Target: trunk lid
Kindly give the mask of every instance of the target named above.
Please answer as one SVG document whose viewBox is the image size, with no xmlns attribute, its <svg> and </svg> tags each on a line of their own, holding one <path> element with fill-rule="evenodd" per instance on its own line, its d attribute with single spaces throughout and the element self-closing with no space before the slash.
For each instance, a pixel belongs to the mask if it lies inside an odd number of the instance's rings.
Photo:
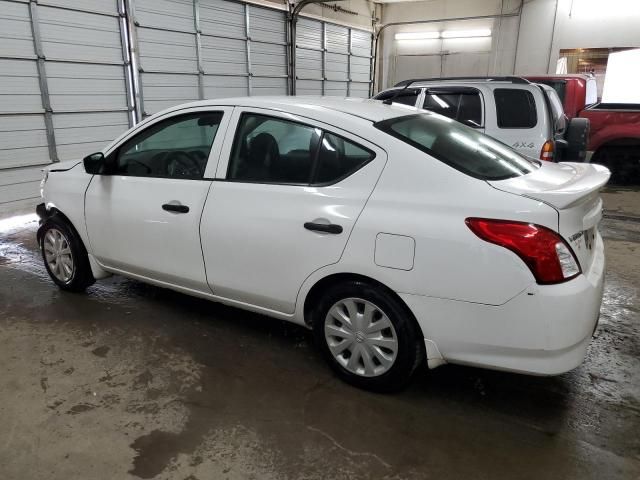
<svg viewBox="0 0 640 480">
<path fill-rule="evenodd" d="M 558 231 L 571 247 L 576 255 L 583 272 L 590 268 L 593 257 L 593 251 L 598 225 L 602 217 L 602 201 L 598 192 L 607 182 L 610 176 L 609 170 L 601 165 L 582 163 L 561 163 L 557 164 L 543 162 L 539 169 L 529 174 L 505 180 L 487 182 L 495 188 L 507 192 L 524 196 L 541 201 L 553 207 L 558 213 Z"/>
</svg>

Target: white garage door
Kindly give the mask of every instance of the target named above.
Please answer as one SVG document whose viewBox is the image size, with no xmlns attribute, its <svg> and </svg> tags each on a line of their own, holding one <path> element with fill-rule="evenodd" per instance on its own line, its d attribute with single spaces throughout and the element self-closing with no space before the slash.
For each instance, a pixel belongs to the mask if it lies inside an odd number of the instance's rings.
<svg viewBox="0 0 640 480">
<path fill-rule="evenodd" d="M 135 14 L 141 85 L 141 99 L 143 114 L 149 115 L 169 106 L 199 99 L 251 95 L 287 94 L 287 66 L 286 19 L 283 11 L 222 0 L 135 0 Z"/>
<path fill-rule="evenodd" d="M 297 24 L 296 39 L 296 95 L 329 95 L 369 97 L 371 71 L 371 50 L 372 34 L 368 32 L 307 18 L 300 18 Z"/>
<path fill-rule="evenodd" d="M 33 204 L 39 193 L 40 167 L 53 161 L 79 158 L 101 148 L 128 127 L 132 120 L 125 85 L 125 71 L 117 2 L 58 0 L 41 0 L 37 3 L 0 0 L 0 210 L 9 210 Z"/>
</svg>

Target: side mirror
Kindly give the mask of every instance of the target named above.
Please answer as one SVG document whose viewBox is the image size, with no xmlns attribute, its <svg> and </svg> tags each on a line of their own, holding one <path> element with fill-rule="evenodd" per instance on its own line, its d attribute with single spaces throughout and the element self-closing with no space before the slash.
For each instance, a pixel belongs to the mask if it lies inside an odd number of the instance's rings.
<svg viewBox="0 0 640 480">
<path fill-rule="evenodd" d="M 89 174 L 100 174 L 104 163 L 104 156 L 102 152 L 99 152 L 86 156 L 83 160 L 85 171 Z"/>
</svg>

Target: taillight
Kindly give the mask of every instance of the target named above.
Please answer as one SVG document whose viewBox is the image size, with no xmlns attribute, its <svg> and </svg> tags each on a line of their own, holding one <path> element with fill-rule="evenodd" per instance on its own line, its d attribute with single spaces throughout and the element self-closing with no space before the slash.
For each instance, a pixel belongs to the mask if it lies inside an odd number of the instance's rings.
<svg viewBox="0 0 640 480">
<path fill-rule="evenodd" d="M 539 284 L 551 284 L 563 282 L 576 277 L 580 272 L 580 268 L 574 254 L 568 244 L 555 232 L 543 226 L 523 222 L 478 218 L 466 218 L 466 224 L 478 237 L 488 242 L 507 248 L 519 256 L 529 268 Z"/>
<path fill-rule="evenodd" d="M 553 161 L 554 157 L 554 142 L 551 140 L 547 140 L 543 145 L 540 154 L 540 159 L 546 161 Z"/>
</svg>

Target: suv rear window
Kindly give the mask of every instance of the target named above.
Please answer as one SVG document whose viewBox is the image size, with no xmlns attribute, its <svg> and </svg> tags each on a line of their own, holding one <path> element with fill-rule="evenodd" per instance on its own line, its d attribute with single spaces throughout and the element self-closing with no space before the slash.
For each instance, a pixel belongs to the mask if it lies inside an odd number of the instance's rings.
<svg viewBox="0 0 640 480">
<path fill-rule="evenodd" d="M 499 88 L 494 90 L 494 96 L 496 104 L 498 128 L 532 128 L 536 126 L 537 122 L 536 104 L 533 96 L 530 91 L 522 89 L 501 89 Z"/>
<path fill-rule="evenodd" d="M 484 180 L 500 180 L 525 175 L 537 169 L 539 164 L 522 157 L 508 146 L 457 122 L 428 113 L 393 118 L 376 123 L 375 127 L 434 157 L 446 164 L 470 176 Z"/>
</svg>

